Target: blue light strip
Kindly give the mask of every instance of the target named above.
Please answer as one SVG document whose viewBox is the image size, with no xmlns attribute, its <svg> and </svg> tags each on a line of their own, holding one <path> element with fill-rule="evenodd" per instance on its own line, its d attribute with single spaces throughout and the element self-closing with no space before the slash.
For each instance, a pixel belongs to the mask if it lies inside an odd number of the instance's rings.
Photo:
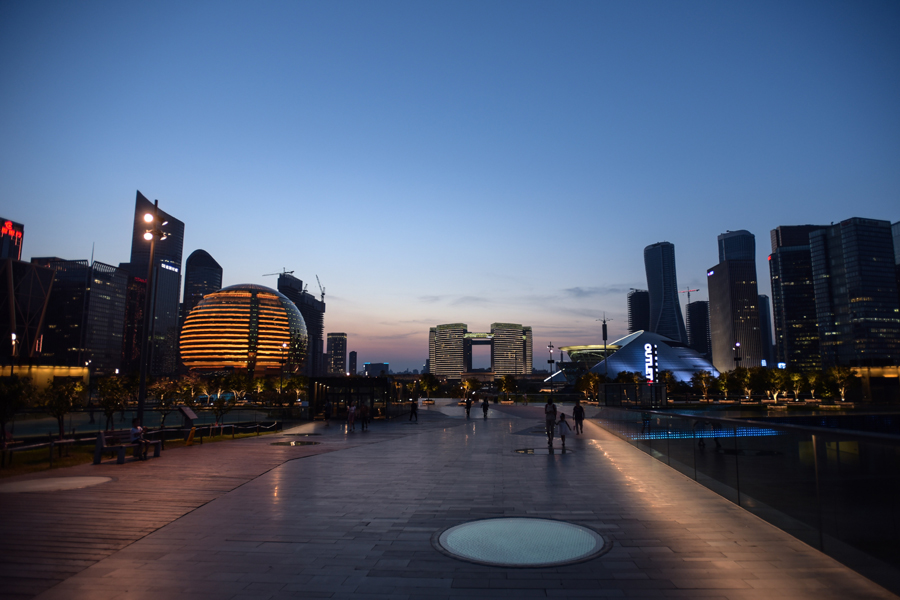
<svg viewBox="0 0 900 600">
<path fill-rule="evenodd" d="M 651 430 L 645 433 L 629 431 L 613 427 L 614 422 L 603 422 L 604 427 L 629 440 L 660 440 L 728 438 L 759 437 L 765 437 L 785 435 L 785 433 L 774 429 L 764 428 L 738 427 L 736 431 L 732 428 L 724 429 L 699 429 L 694 431 L 672 430 Z"/>
</svg>

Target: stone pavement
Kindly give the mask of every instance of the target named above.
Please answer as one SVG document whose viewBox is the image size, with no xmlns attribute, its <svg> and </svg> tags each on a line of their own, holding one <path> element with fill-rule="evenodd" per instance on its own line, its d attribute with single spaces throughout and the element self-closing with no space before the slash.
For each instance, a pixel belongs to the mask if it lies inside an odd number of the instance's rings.
<svg viewBox="0 0 900 600">
<path fill-rule="evenodd" d="M 184 461 L 200 470 L 205 461 L 191 449 L 168 451 L 158 461 L 66 470 L 73 474 L 117 474 L 120 480 L 81 490 L 14 495 L 31 499 L 10 504 L 10 494 L 0 496 L 0 512 L 5 520 L 11 508 L 19 520 L 34 518 L 25 504 L 40 507 L 52 500 L 69 520 L 80 519 L 85 530 L 107 531 L 166 498 L 185 509 L 157 528 L 146 522 L 145 533 L 41 593 L 39 599 L 120 598 L 186 599 L 377 598 L 489 598 L 574 597 L 771 599 L 778 598 L 896 598 L 892 594 L 821 553 L 764 522 L 589 422 L 584 437 L 567 440 L 568 454 L 536 455 L 515 453 L 517 449 L 547 447 L 540 431 L 541 407 L 493 407 L 486 421 L 476 409 L 468 422 L 458 406 L 420 409 L 419 425 L 400 420 L 374 424 L 370 433 L 348 433 L 339 427 L 310 423 L 288 433 L 320 433 L 315 437 L 280 438 L 321 441 L 317 446 L 297 447 L 271 446 L 272 436 L 220 445 L 227 455 L 205 479 L 179 478 L 162 463 Z M 567 520 L 596 530 L 613 543 L 609 553 L 574 565 L 547 568 L 502 568 L 474 564 L 447 556 L 432 546 L 432 537 L 445 528 L 476 519 L 500 516 L 525 516 Z M 109 519 L 90 507 L 121 492 L 130 501 Z M 122 480 L 139 478 L 156 492 L 152 502 L 141 502 Z M 218 475 L 229 482 L 206 490 Z M 22 534 L 6 543 L 28 545 Z"/>
</svg>

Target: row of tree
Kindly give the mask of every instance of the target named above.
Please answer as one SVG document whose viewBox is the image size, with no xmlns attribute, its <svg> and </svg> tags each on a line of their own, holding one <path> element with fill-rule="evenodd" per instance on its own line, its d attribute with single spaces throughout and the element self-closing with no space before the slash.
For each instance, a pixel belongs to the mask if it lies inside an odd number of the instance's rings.
<svg viewBox="0 0 900 600">
<path fill-rule="evenodd" d="M 690 384 L 678 381 L 670 371 L 660 371 L 659 382 L 666 385 L 667 394 L 680 393 L 701 396 L 704 401 L 708 401 L 711 394 L 721 393 L 728 400 L 729 395 L 750 397 L 763 395 L 776 401 L 781 394 L 792 394 L 794 399 L 798 399 L 802 393 L 809 393 L 812 399 L 818 394 L 828 397 L 840 396 L 841 401 L 845 401 L 847 391 L 860 379 L 850 367 L 836 366 L 824 371 L 814 371 L 802 372 L 760 367 L 748 368 L 740 367 L 714 376 L 711 372 L 703 370 L 693 374 Z M 596 400 L 603 383 L 623 383 L 640 384 L 648 382 L 643 373 L 623 371 L 617 374 L 614 379 L 608 379 L 602 374 L 588 373 L 580 377 L 576 384 L 576 391 L 583 393 L 589 398 Z"/>
</svg>

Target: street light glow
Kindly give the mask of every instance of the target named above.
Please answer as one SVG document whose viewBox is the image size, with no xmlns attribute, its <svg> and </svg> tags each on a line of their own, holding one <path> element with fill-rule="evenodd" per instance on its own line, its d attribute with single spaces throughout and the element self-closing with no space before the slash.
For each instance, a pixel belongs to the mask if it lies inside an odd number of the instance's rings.
<svg viewBox="0 0 900 600">
<path fill-rule="evenodd" d="M 152 214 L 150 213 L 145 213 L 144 217 L 143 218 L 146 223 L 148 223 L 152 222 L 154 218 Z"/>
<path fill-rule="evenodd" d="M 153 235 L 152 232 L 147 231 L 143 236 L 145 240 L 149 241 L 153 239 Z"/>
</svg>

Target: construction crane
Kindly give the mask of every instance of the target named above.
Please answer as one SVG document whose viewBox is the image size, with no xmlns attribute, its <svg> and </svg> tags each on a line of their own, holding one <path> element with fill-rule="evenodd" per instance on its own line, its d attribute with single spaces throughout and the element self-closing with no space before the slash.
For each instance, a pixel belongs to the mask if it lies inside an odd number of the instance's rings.
<svg viewBox="0 0 900 600">
<path fill-rule="evenodd" d="M 263 276 L 285 275 L 292 274 L 295 272 L 293 271 L 288 271 L 283 266 L 283 271 L 281 272 L 271 273 L 267 274 L 263 274 Z"/>
<path fill-rule="evenodd" d="M 317 283 L 320 289 L 321 295 L 321 301 L 324 302 L 325 293 L 325 289 L 322 285 L 318 277 L 318 275 L 316 275 Z"/>
<path fill-rule="evenodd" d="M 680 290 L 679 293 L 686 293 L 687 295 L 687 304 L 690 304 L 690 293 L 692 292 L 701 291 L 698 289 L 687 289 L 685 290 Z"/>
</svg>

